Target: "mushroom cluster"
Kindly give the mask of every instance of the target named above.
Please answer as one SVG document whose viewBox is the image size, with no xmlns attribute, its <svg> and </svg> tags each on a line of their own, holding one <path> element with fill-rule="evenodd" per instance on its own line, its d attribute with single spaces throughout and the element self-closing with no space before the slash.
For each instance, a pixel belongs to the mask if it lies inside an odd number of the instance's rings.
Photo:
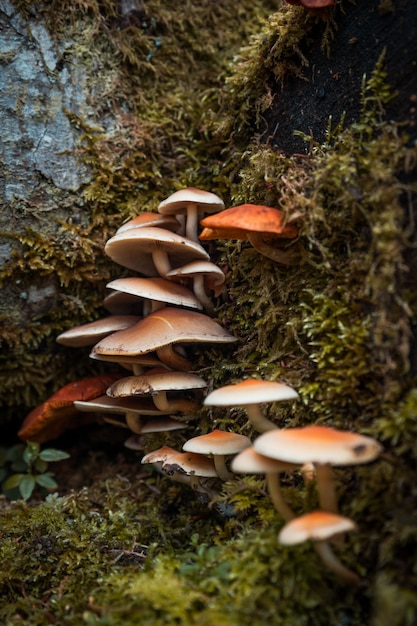
<svg viewBox="0 0 417 626">
<path fill-rule="evenodd" d="M 193 364 L 187 351 L 189 343 L 232 343 L 237 339 L 212 318 L 213 308 L 210 292 L 218 295 L 226 278 L 220 268 L 210 261 L 208 253 L 198 241 L 198 222 L 203 214 L 221 210 L 225 205 L 216 194 L 192 187 L 175 192 L 159 204 L 158 213 L 142 213 L 121 226 L 105 246 L 105 253 L 118 264 L 135 272 L 134 276 L 114 280 L 107 285 L 110 291 L 103 304 L 109 315 L 102 319 L 72 328 L 57 337 L 58 344 L 73 347 L 92 346 L 90 358 L 117 363 L 130 374 L 117 374 L 101 380 L 89 394 L 71 394 L 64 402 L 66 409 L 57 425 L 56 415 L 49 410 L 46 417 L 39 406 L 27 417 L 18 434 L 23 440 L 43 441 L 56 437 L 69 427 L 68 414 L 73 421 L 80 413 L 101 414 L 104 421 L 127 428 L 134 434 L 183 428 L 197 406 L 196 402 L 178 394 L 206 388 L 205 380 L 190 372 Z M 72 384 L 80 388 L 84 381 Z M 184 421 L 174 419 L 182 414 Z M 59 392 L 65 395 L 65 388 Z"/>
</svg>

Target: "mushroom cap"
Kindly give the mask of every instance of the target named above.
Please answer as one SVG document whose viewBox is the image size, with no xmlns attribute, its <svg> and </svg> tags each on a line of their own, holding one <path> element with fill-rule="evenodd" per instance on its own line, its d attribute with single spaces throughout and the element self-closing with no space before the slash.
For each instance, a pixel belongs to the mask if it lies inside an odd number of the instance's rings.
<svg viewBox="0 0 417 626">
<path fill-rule="evenodd" d="M 294 545 L 311 539 L 317 541 L 325 540 L 337 534 L 357 529 L 356 524 L 350 519 L 333 513 L 317 510 L 305 514 L 288 522 L 280 531 L 278 537 L 279 542 L 284 545 Z"/>
<path fill-rule="evenodd" d="M 163 462 L 162 469 L 168 474 L 178 471 L 186 474 L 204 477 L 210 477 L 217 478 L 218 476 L 212 459 L 201 454 L 190 452 L 186 452 L 178 454 L 170 456 Z"/>
<path fill-rule="evenodd" d="M 185 264 L 193 260 L 202 259 L 208 260 L 209 256 L 202 246 L 192 240 L 162 228 L 154 227 L 132 228 L 115 235 L 107 241 L 104 251 L 114 261 L 122 266 L 136 271 L 146 276 L 158 276 L 158 272 L 152 259 L 152 253 L 161 250 L 167 253 L 172 264 L 176 266 Z"/>
<path fill-rule="evenodd" d="M 172 456 L 178 455 L 178 451 L 169 446 L 162 446 L 162 447 L 147 454 L 142 458 L 141 462 L 142 464 L 153 463 L 163 463 Z"/>
<path fill-rule="evenodd" d="M 78 411 L 75 405 L 76 400 L 91 400 L 104 393 L 108 386 L 120 377 L 120 373 L 95 376 L 71 383 L 61 388 L 42 404 L 34 409 L 27 415 L 18 432 L 18 436 L 23 440 L 27 440 L 42 443 L 56 438 L 69 428 L 74 428 L 90 422 Z"/>
<path fill-rule="evenodd" d="M 126 278 L 120 278 L 112 281 L 105 286 L 115 290 L 151 300 L 186 307 L 202 309 L 202 305 L 192 291 L 183 286 L 161 277 L 149 278 L 130 277 Z"/>
<path fill-rule="evenodd" d="M 231 464 L 231 468 L 234 473 L 263 474 L 289 472 L 294 471 L 300 468 L 300 465 L 286 462 L 267 457 L 257 452 L 252 445 L 245 449 L 235 456 Z"/>
<path fill-rule="evenodd" d="M 164 228 L 173 232 L 176 232 L 180 229 L 181 225 L 174 215 L 163 215 L 159 213 L 143 212 L 142 213 L 131 219 L 123 224 L 117 229 L 116 234 L 123 232 L 132 228 L 155 227 Z"/>
<path fill-rule="evenodd" d="M 207 385 L 205 381 L 197 375 L 193 373 L 172 371 L 167 371 L 156 373 L 147 373 L 137 376 L 129 376 L 118 380 L 119 384 L 111 385 L 107 390 L 107 394 L 112 397 L 125 397 L 150 394 L 151 395 L 155 394 L 161 391 L 176 391 L 205 388 Z"/>
<path fill-rule="evenodd" d="M 212 229 L 217 235 L 217 237 L 209 236 L 201 234 L 200 239 L 204 240 L 210 238 L 215 238 L 246 239 L 245 232 L 258 232 L 278 236 L 281 238 L 294 238 L 298 236 L 298 230 L 294 225 L 285 223 L 285 214 L 278 209 L 266 206 L 250 204 L 244 204 L 238 206 L 232 207 L 213 215 L 203 218 L 200 223 L 202 227 Z"/>
<path fill-rule="evenodd" d="M 323 464 L 328 463 L 335 465 L 354 465 L 373 461 L 382 452 L 382 446 L 375 440 L 367 436 L 320 425 L 312 425 L 299 428 L 275 429 L 264 433 L 257 438 L 253 444 L 256 451 L 272 458 L 302 464 L 308 462 Z"/>
<path fill-rule="evenodd" d="M 241 406 L 260 403 L 277 401 L 290 400 L 298 398 L 298 394 L 294 389 L 283 383 L 272 381 L 267 381 L 251 378 L 239 382 L 222 387 L 215 390 L 208 394 L 204 401 L 204 405 L 223 406 Z"/>
<path fill-rule="evenodd" d="M 124 414 L 129 413 L 147 416 L 158 416 L 169 413 L 169 411 L 165 412 L 157 409 L 151 399 L 147 398 L 130 397 L 126 398 L 112 398 L 105 394 L 88 401 L 75 401 L 74 405 L 78 411 L 99 413 Z"/>
<path fill-rule="evenodd" d="M 146 420 L 141 427 L 140 434 L 145 434 L 161 432 L 169 432 L 187 428 L 189 423 L 177 421 L 171 417 L 167 416 L 162 416 L 160 417 L 153 417 Z"/>
<path fill-rule="evenodd" d="M 216 296 L 220 294 L 222 289 L 218 289 L 225 283 L 225 275 L 219 267 L 210 261 L 199 260 L 197 261 L 193 261 L 183 266 L 173 269 L 166 274 L 165 278 L 174 281 L 179 281 L 183 279 L 193 278 L 202 274 L 205 278 L 205 284 L 214 291 Z"/>
<path fill-rule="evenodd" d="M 198 312 L 170 307 L 166 307 L 152 313 L 130 328 L 110 335 L 99 342 L 92 350 L 92 354 L 117 355 L 123 361 L 125 355 L 143 355 L 169 345 L 177 343 L 211 342 L 218 343 L 227 343 L 237 341 L 234 337 L 208 316 Z"/>
<path fill-rule="evenodd" d="M 103 303 L 104 308 L 110 313 L 114 315 L 137 315 L 142 316 L 143 312 L 143 301 L 136 296 L 121 292 L 115 291 L 110 293 L 104 298 Z"/>
<path fill-rule="evenodd" d="M 186 213 L 187 207 L 191 204 L 198 205 L 200 209 L 206 212 L 221 211 L 225 206 L 223 201 L 214 193 L 191 187 L 176 191 L 158 205 L 158 212 L 166 215 L 169 214 L 181 214 Z"/>
<path fill-rule="evenodd" d="M 97 353 L 90 353 L 90 358 L 109 362 L 115 362 L 131 370 L 135 365 L 141 365 L 145 367 L 164 366 L 164 365 L 156 356 L 148 354 L 142 355 L 132 355 L 126 354 L 121 357 L 117 355 L 109 354 L 109 355 Z"/>
<path fill-rule="evenodd" d="M 60 334 L 56 340 L 60 344 L 71 347 L 83 347 L 93 345 L 99 340 L 112 333 L 129 327 L 138 322 L 142 316 L 134 315 L 111 315 L 111 316 L 74 327 Z"/>
<path fill-rule="evenodd" d="M 183 450 L 189 452 L 193 452 L 201 454 L 226 455 L 231 455 L 236 454 L 251 445 L 250 439 L 243 435 L 216 429 L 209 433 L 197 436 L 187 441 L 183 446 Z"/>
</svg>

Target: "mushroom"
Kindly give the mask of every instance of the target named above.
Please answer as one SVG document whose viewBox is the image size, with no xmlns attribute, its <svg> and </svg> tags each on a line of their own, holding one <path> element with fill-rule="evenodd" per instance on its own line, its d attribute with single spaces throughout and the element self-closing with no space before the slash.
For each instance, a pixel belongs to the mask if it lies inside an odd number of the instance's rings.
<svg viewBox="0 0 417 626">
<path fill-rule="evenodd" d="M 138 322 L 142 316 L 134 315 L 111 315 L 111 316 L 74 327 L 60 334 L 56 340 L 60 344 L 71 347 L 83 347 L 93 345 L 99 340 L 112 333 L 129 327 Z"/>
<path fill-rule="evenodd" d="M 262 432 L 276 428 L 276 425 L 265 417 L 262 412 L 259 405 L 262 403 L 267 402 L 290 400 L 298 398 L 298 393 L 293 389 L 283 383 L 250 378 L 235 384 L 225 386 L 217 389 L 206 396 L 204 403 L 206 405 L 221 406 L 243 406 L 246 410 L 249 419 L 252 425 L 258 432 Z"/>
<path fill-rule="evenodd" d="M 197 232 L 199 218 L 203 212 L 210 213 L 224 209 L 224 203 L 216 194 L 191 187 L 189 187 L 175 192 L 161 202 L 158 208 L 158 212 L 165 215 L 177 215 L 186 214 L 186 235 L 190 240 L 198 241 Z"/>
<path fill-rule="evenodd" d="M 144 301 L 133 295 L 121 292 L 115 291 L 108 294 L 103 301 L 103 306 L 111 315 L 138 315 L 143 316 L 143 307 Z"/>
<path fill-rule="evenodd" d="M 337 500 L 335 492 L 332 469 L 332 465 L 354 465 L 373 461 L 382 452 L 382 446 L 375 440 L 365 435 L 344 431 L 321 425 L 311 425 L 306 427 L 271 430 L 259 436 L 253 444 L 256 451 L 271 458 L 294 463 L 314 463 L 320 506 L 323 510 L 334 513 L 338 512 Z"/>
<path fill-rule="evenodd" d="M 189 370 L 193 367 L 189 360 L 180 354 L 174 348 L 174 344 L 194 343 L 199 342 L 228 343 L 236 341 L 234 337 L 208 316 L 198 312 L 169 307 L 165 307 L 147 316 L 137 324 L 125 330 L 114 333 L 100 341 L 92 350 L 92 355 L 110 355 L 117 356 L 121 363 L 127 355 L 145 355 L 151 352 L 155 351 L 162 362 L 176 370 Z"/>
<path fill-rule="evenodd" d="M 156 371 L 152 370 L 139 376 L 132 376 L 121 379 L 107 389 L 107 395 L 120 398 L 132 396 L 136 397 L 146 395 L 151 396 L 154 403 L 157 408 L 162 411 L 167 411 L 171 413 L 180 412 L 189 412 L 197 407 L 196 403 L 183 398 L 169 399 L 166 392 L 173 391 L 180 391 L 192 389 L 201 389 L 206 387 L 206 382 L 201 378 L 195 374 L 186 372 L 164 371 Z"/>
<path fill-rule="evenodd" d="M 44 443 L 60 436 L 65 430 L 87 424 L 91 422 L 82 415 L 76 406 L 76 401 L 93 399 L 104 393 L 108 386 L 120 377 L 120 373 L 116 374 L 108 374 L 91 377 L 70 383 L 60 389 L 42 404 L 34 409 L 27 415 L 18 432 L 18 436 L 23 440 Z"/>
<path fill-rule="evenodd" d="M 236 473 L 261 474 L 265 474 L 269 495 L 276 510 L 287 522 L 296 516 L 283 497 L 280 484 L 279 473 L 292 472 L 300 467 L 299 465 L 273 459 L 260 454 L 251 446 L 245 449 L 241 452 L 232 460 L 231 467 L 232 471 Z"/>
<path fill-rule="evenodd" d="M 315 549 L 319 556 L 330 571 L 334 573 L 345 582 L 350 585 L 355 586 L 359 584 L 360 580 L 359 576 L 343 565 L 336 556 L 327 540 L 332 536 L 352 530 L 356 530 L 356 525 L 351 519 L 338 515 L 320 510 L 316 510 L 288 522 L 281 530 L 278 536 L 279 542 L 284 545 L 294 545 L 311 539 Z"/>
<path fill-rule="evenodd" d="M 120 357 L 116 355 L 107 355 L 96 353 L 90 353 L 90 358 L 98 360 L 116 363 L 127 369 L 132 370 L 135 375 L 138 375 L 143 373 L 147 367 L 165 366 L 157 357 L 152 354 L 138 355 L 124 355 Z"/>
<path fill-rule="evenodd" d="M 235 479 L 234 474 L 229 471 L 226 464 L 226 456 L 230 455 L 234 455 L 251 445 L 250 439 L 243 435 L 216 429 L 209 433 L 197 436 L 187 441 L 183 446 L 183 450 L 187 452 L 192 452 L 201 454 L 212 455 L 217 474 L 224 481 Z"/>
<path fill-rule="evenodd" d="M 225 281 L 225 275 L 218 266 L 211 262 L 202 260 L 203 261 L 193 261 L 181 267 L 172 270 L 165 275 L 168 280 L 179 281 L 186 279 L 191 279 L 193 284 L 193 290 L 195 295 L 202 304 L 204 309 L 208 314 L 212 315 L 214 311 L 213 304 L 207 294 L 206 286 L 214 291 L 218 296 Z"/>
<path fill-rule="evenodd" d="M 193 260 L 201 259 L 208 260 L 210 256 L 199 243 L 162 228 L 155 227 L 132 228 L 115 235 L 106 242 L 105 253 L 114 261 L 124 267 L 137 271 L 143 275 L 152 277 L 159 275 L 163 277 L 175 266 L 183 265 Z"/>
<path fill-rule="evenodd" d="M 181 480 L 181 476 L 185 475 L 189 477 L 189 484 L 195 490 L 207 493 L 211 493 L 207 489 L 203 488 L 200 478 L 217 478 L 217 472 L 213 460 L 202 454 L 190 452 L 185 452 L 169 456 L 162 464 L 162 471 L 163 471 L 177 480 Z"/>
<path fill-rule="evenodd" d="M 144 315 L 163 307 L 167 304 L 169 304 L 197 309 L 203 309 L 202 304 L 194 293 L 184 286 L 176 284 L 171 281 L 161 277 L 151 278 L 130 277 L 126 278 L 120 278 L 110 282 L 106 286 L 117 291 L 134 295 L 138 298 L 146 299 L 149 303 L 149 308 L 144 305 L 143 309 Z"/>
<path fill-rule="evenodd" d="M 163 215 L 158 213 L 144 212 L 124 223 L 117 229 L 116 234 L 121 233 L 133 228 L 154 227 L 164 228 L 173 232 L 177 232 L 180 230 L 181 226 L 180 222 L 172 215 Z"/>
<path fill-rule="evenodd" d="M 201 224 L 204 228 L 199 237 L 203 241 L 214 239 L 236 239 L 249 240 L 252 246 L 262 254 L 276 262 L 286 265 L 294 265 L 300 263 L 300 245 L 294 245 L 286 250 L 274 244 L 285 243 L 289 239 L 295 239 L 298 235 L 298 230 L 294 225 L 285 223 L 285 214 L 278 209 L 260 205 L 245 204 L 229 208 L 214 215 L 209 216 L 201 220 Z"/>
</svg>

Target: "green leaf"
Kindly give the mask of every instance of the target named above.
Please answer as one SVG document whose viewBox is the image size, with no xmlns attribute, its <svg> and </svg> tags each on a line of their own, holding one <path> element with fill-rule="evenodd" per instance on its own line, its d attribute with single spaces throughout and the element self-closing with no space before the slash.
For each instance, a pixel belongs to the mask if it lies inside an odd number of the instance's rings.
<svg viewBox="0 0 417 626">
<path fill-rule="evenodd" d="M 21 481 L 25 475 L 25 474 L 18 473 L 10 476 L 5 482 L 3 486 L 4 489 L 7 490 L 12 489 L 19 486 Z"/>
<path fill-rule="evenodd" d="M 40 458 L 39 456 L 35 461 L 33 466 L 35 470 L 39 473 L 44 473 L 46 470 L 48 466 L 48 463 Z"/>
<path fill-rule="evenodd" d="M 12 463 L 11 468 L 13 472 L 22 473 L 26 473 L 28 469 L 28 464 L 24 461 L 21 459 Z"/>
<path fill-rule="evenodd" d="M 71 456 L 67 453 L 63 451 L 55 449 L 46 449 L 39 453 L 39 458 L 47 462 L 52 462 L 66 459 L 70 457 Z"/>
<path fill-rule="evenodd" d="M 34 476 L 30 474 L 25 474 L 22 478 L 19 484 L 19 488 L 22 498 L 25 500 L 29 499 L 31 495 L 36 484 L 36 481 Z"/>
<path fill-rule="evenodd" d="M 41 474 L 35 477 L 36 483 L 39 485 L 48 489 L 53 489 L 57 487 L 58 486 L 56 482 L 52 477 L 53 476 L 49 473 L 44 473 L 46 474 Z"/>
<path fill-rule="evenodd" d="M 38 443 L 34 442 L 27 442 L 26 448 L 24 449 L 23 456 L 23 460 L 29 465 L 37 458 L 39 454 L 40 446 Z"/>
</svg>

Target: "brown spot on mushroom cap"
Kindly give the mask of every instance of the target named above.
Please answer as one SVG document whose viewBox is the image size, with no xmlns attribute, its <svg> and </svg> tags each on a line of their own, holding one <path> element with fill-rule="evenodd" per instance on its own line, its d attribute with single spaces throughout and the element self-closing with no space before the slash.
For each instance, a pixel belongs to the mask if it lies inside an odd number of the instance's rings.
<svg viewBox="0 0 417 626">
<path fill-rule="evenodd" d="M 195 452 L 201 454 L 226 455 L 234 455 L 251 445 L 251 442 L 249 438 L 241 434 L 224 431 L 216 429 L 209 433 L 194 437 L 183 444 L 183 451 Z"/>
<path fill-rule="evenodd" d="M 117 355 L 122 362 L 124 355 L 143 355 L 169 345 L 179 343 L 211 342 L 216 343 L 226 343 L 235 342 L 236 338 L 216 322 L 204 314 L 193 311 L 184 310 L 171 307 L 166 307 L 147 316 L 137 324 L 126 330 L 114 333 L 100 341 L 92 350 L 92 354 L 111 355 Z"/>
<path fill-rule="evenodd" d="M 71 347 L 83 347 L 93 345 L 99 340 L 112 333 L 129 327 L 140 321 L 141 316 L 135 315 L 112 315 L 105 318 L 74 327 L 60 334 L 56 340 L 60 344 Z"/>
<path fill-rule="evenodd" d="M 91 422 L 74 406 L 77 400 L 89 400 L 103 394 L 109 385 L 119 378 L 122 374 L 107 374 L 88 378 L 68 384 L 60 389 L 47 400 L 28 414 L 21 426 L 18 435 L 21 439 L 42 443 L 55 439 L 68 429 L 75 428 Z"/>
<path fill-rule="evenodd" d="M 171 304 L 179 306 L 201 309 L 202 305 L 192 291 L 183 286 L 161 277 L 148 278 L 134 277 L 122 278 L 114 280 L 107 284 L 107 287 L 122 292 L 137 296 L 139 298 L 145 298 L 153 301 Z"/>
<path fill-rule="evenodd" d="M 278 209 L 261 205 L 247 204 L 232 207 L 213 215 L 203 218 L 200 223 L 205 228 L 211 229 L 217 234 L 221 233 L 224 239 L 247 238 L 246 232 L 258 232 L 277 236 L 281 238 L 294 238 L 298 236 L 298 230 L 293 224 L 286 224 L 285 219 L 285 214 Z M 204 240 L 207 239 L 207 233 L 206 236 L 200 235 L 200 239 Z M 240 234 L 245 234 L 241 238 Z"/>
<path fill-rule="evenodd" d="M 282 460 L 298 463 L 312 462 L 317 464 L 350 465 L 371 462 L 381 453 L 382 447 L 377 441 L 367 436 L 320 425 L 312 425 L 301 428 L 275 429 L 262 434 L 254 441 L 254 448 L 263 455 Z"/>
<path fill-rule="evenodd" d="M 164 276 L 172 267 L 162 272 L 157 269 L 157 257 L 161 255 L 168 258 L 173 266 L 183 265 L 193 260 L 200 259 L 208 260 L 209 255 L 200 244 L 187 238 L 161 228 L 153 227 L 145 227 L 128 230 L 115 235 L 105 244 L 105 253 L 114 261 L 122 266 L 136 271 L 145 276 Z"/>
<path fill-rule="evenodd" d="M 279 542 L 285 545 L 294 545 L 309 540 L 320 541 L 325 540 L 337 534 L 352 530 L 356 530 L 357 526 L 351 519 L 338 515 L 320 510 L 316 510 L 305 514 L 288 522 L 280 531 L 278 537 Z"/>
</svg>

